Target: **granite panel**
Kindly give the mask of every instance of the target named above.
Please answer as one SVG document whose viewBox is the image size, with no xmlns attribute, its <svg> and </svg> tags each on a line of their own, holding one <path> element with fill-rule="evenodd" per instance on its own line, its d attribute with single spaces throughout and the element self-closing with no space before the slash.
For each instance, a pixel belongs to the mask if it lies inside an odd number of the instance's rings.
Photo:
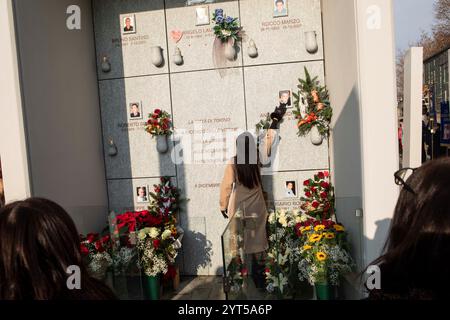
<svg viewBox="0 0 450 320">
<path fill-rule="evenodd" d="M 313 177 L 318 171 L 326 170 L 328 168 L 324 168 L 320 170 L 302 171 L 283 172 L 279 172 L 273 175 L 269 175 L 263 176 L 263 184 L 264 190 L 268 193 L 268 197 L 271 204 L 271 208 L 275 207 L 280 209 L 291 210 L 300 208 L 300 198 L 304 195 L 303 188 L 303 182 L 308 179 Z M 289 196 L 287 193 L 286 182 L 295 182 L 296 189 L 295 196 Z"/>
<path fill-rule="evenodd" d="M 97 51 L 97 67 L 99 79 L 106 79 L 144 75 L 159 74 L 168 72 L 167 61 L 167 45 L 166 30 L 164 10 L 164 0 L 154 0 L 150 1 L 144 0 L 125 1 L 121 0 L 94 0 L 94 13 L 95 35 Z M 153 46 L 160 46 L 163 50 L 163 54 L 165 62 L 162 66 L 158 67 L 152 64 L 151 59 Z M 135 20 L 133 32 L 129 33 L 124 33 L 124 20 L 127 16 Z M 111 66 L 111 71 L 105 74 L 101 68 L 102 56 L 108 56 Z"/>
<path fill-rule="evenodd" d="M 150 112 L 157 108 L 163 109 L 170 112 L 170 96 L 168 75 L 152 76 L 100 81 L 101 110 L 105 153 L 105 162 L 108 179 L 117 178 L 171 176 L 175 175 L 175 166 L 170 157 L 170 150 L 164 154 L 158 153 L 156 149 L 156 139 L 145 131 L 145 122 Z M 130 107 L 131 103 L 139 103 L 142 118 L 130 119 Z M 118 151 L 116 156 L 108 156 L 109 138 L 114 141 Z M 169 136 L 169 145 L 171 149 L 172 144 Z"/>
<path fill-rule="evenodd" d="M 304 67 L 307 68 L 312 76 L 318 76 L 320 81 L 323 83 L 324 76 L 323 71 L 323 64 L 320 60 L 316 62 L 294 63 L 286 64 L 248 67 L 244 67 L 246 104 L 247 116 L 247 123 L 249 130 L 254 129 L 257 123 L 264 118 L 268 112 L 272 112 L 279 103 L 279 91 L 290 90 L 296 92 L 299 78 L 304 78 Z M 311 143 L 309 135 L 304 137 L 297 137 L 297 122 L 292 112 L 293 108 L 288 110 L 279 131 L 280 139 L 277 155 L 279 157 L 278 166 L 274 168 L 275 171 L 298 170 L 307 170 L 328 167 L 328 144 L 325 139 L 319 147 Z M 292 107 L 294 101 L 291 97 Z"/>
<path fill-rule="evenodd" d="M 137 198 L 137 188 L 142 187 L 147 187 L 147 191 L 153 191 L 153 185 L 160 182 L 159 178 L 146 178 L 144 179 L 130 179 L 108 180 L 109 206 L 110 211 L 113 211 L 117 214 L 119 214 L 129 210 L 135 211 L 139 211 L 146 210 L 150 202 L 139 202 Z M 175 180 L 172 181 L 175 183 Z"/>
<path fill-rule="evenodd" d="M 274 0 L 240 0 L 240 5 L 241 23 L 245 31 L 246 36 L 243 45 L 243 51 L 244 65 L 248 65 L 302 61 L 323 59 L 322 29 L 320 0 L 284 0 L 287 4 L 287 16 L 278 17 L 274 17 Z M 307 51 L 305 45 L 305 32 L 316 31 L 318 48 L 317 52 L 312 54 Z M 248 52 L 249 39 L 253 39 L 258 50 L 258 56 L 254 58 L 249 57 Z"/>
<path fill-rule="evenodd" d="M 213 13 L 216 8 L 222 8 L 225 14 L 235 17 L 239 17 L 239 12 L 238 1 L 219 1 L 209 4 L 201 4 L 194 6 L 183 6 L 187 2 L 183 0 L 166 0 L 166 4 L 167 28 L 169 36 L 168 48 L 169 52 L 170 68 L 171 72 L 187 71 L 209 69 L 215 68 L 213 61 L 213 45 L 215 37 L 213 31 L 214 24 L 212 21 L 207 25 L 196 25 L 197 21 L 196 16 L 196 9 L 200 7 L 208 7 L 210 19 Z M 173 64 L 173 56 L 176 46 L 180 49 L 184 62 L 181 66 Z M 235 61 L 227 61 L 225 67 L 241 66 L 242 58 L 238 48 Z M 181 40 L 177 43 L 171 39 L 171 31 L 179 31 L 184 32 Z"/>
</svg>

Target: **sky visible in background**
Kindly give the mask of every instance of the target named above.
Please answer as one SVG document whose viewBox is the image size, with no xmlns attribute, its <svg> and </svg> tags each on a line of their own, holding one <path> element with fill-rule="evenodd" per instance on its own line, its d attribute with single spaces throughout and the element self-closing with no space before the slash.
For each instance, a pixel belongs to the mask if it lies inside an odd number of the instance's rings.
<svg viewBox="0 0 450 320">
<path fill-rule="evenodd" d="M 403 50 L 408 48 L 410 44 L 420 39 L 420 35 L 422 30 L 427 32 L 431 31 L 431 28 L 434 21 L 434 15 L 433 8 L 434 0 L 394 0 L 396 39 L 396 44 L 397 50 Z"/>
</svg>

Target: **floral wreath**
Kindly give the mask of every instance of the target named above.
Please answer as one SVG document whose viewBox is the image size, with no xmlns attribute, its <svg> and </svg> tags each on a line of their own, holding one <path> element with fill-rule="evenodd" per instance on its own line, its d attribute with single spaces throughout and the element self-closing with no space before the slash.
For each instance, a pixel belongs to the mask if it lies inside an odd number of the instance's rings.
<svg viewBox="0 0 450 320">
<path fill-rule="evenodd" d="M 306 67 L 304 67 L 305 79 L 299 79 L 298 92 L 293 94 L 295 100 L 294 103 L 295 109 L 293 113 L 298 120 L 298 136 L 304 136 L 309 133 L 312 128 L 316 126 L 321 136 L 326 137 L 329 133 L 329 126 L 332 116 L 332 109 L 330 105 L 328 91 L 325 86 L 321 86 L 317 76 L 312 79 L 310 75 Z M 301 110 L 301 106 L 305 106 L 305 110 Z"/>
</svg>

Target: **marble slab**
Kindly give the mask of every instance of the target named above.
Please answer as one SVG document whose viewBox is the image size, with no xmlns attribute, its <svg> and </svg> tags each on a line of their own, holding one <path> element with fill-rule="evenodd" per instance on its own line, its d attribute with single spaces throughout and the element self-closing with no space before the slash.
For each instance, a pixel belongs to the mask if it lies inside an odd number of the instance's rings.
<svg viewBox="0 0 450 320">
<path fill-rule="evenodd" d="M 299 209 L 301 204 L 300 199 L 304 195 L 303 188 L 304 190 L 303 182 L 308 179 L 313 177 L 317 172 L 327 170 L 327 167 L 320 170 L 304 171 L 280 172 L 270 176 L 263 176 L 263 181 L 264 191 L 268 192 L 269 200 L 273 207 L 286 210 L 290 210 Z M 296 193 L 294 197 L 287 194 L 286 183 L 288 182 L 294 182 L 296 189 Z"/>
<path fill-rule="evenodd" d="M 110 211 L 114 211 L 117 215 L 129 210 L 134 211 L 140 211 L 148 209 L 149 202 L 140 202 L 137 198 L 137 188 L 142 187 L 146 187 L 148 192 L 153 192 L 153 186 L 160 183 L 160 178 L 146 178 L 144 179 L 130 179 L 108 180 L 109 207 Z M 172 183 L 176 186 L 176 179 L 172 179 Z"/>
<path fill-rule="evenodd" d="M 286 64 L 248 67 L 244 68 L 247 123 L 249 130 L 254 130 L 257 123 L 264 118 L 268 112 L 272 112 L 279 103 L 279 91 L 288 90 L 297 90 L 298 78 L 304 78 L 304 68 L 306 66 L 312 76 L 318 75 L 321 82 L 323 83 L 324 76 L 323 71 L 323 64 L 320 60 L 316 62 L 294 63 Z M 325 139 L 320 146 L 316 146 L 311 143 L 309 136 L 301 137 L 297 137 L 297 121 L 292 113 L 292 109 L 288 109 L 283 122 L 280 126 L 280 142 L 278 148 L 278 166 L 273 170 L 277 171 L 298 170 L 307 170 L 328 167 L 328 145 Z M 292 106 L 294 101 L 291 97 Z"/>
<path fill-rule="evenodd" d="M 200 70 L 216 68 L 213 62 L 213 44 L 215 37 L 213 31 L 214 24 L 211 20 L 208 25 L 197 25 L 196 13 L 196 9 L 200 7 L 208 7 L 210 19 L 216 8 L 222 8 L 225 14 L 234 17 L 239 17 L 239 12 L 238 1 L 219 1 L 215 3 L 207 4 L 201 4 L 194 6 L 185 6 L 186 1 L 182 0 L 166 0 L 167 31 L 169 36 L 168 48 L 170 64 L 170 71 L 174 72 Z M 178 66 L 173 63 L 173 56 L 176 46 L 180 49 L 184 61 L 183 65 Z M 242 60 L 240 51 L 238 50 L 235 61 L 227 61 L 225 67 L 232 67 L 242 65 Z M 183 35 L 180 41 L 177 43 L 171 39 L 171 31 L 181 31 Z"/>
<path fill-rule="evenodd" d="M 320 0 L 287 0 L 287 16 L 279 17 L 274 17 L 274 0 L 240 0 L 240 6 L 241 22 L 246 34 L 246 40 L 243 46 L 243 53 L 244 65 L 250 65 L 314 60 L 323 59 L 322 29 Z M 305 32 L 315 31 L 317 35 L 317 41 L 318 47 L 317 52 L 312 54 L 307 51 L 305 47 Z M 249 39 L 253 39 L 258 50 L 258 56 L 254 58 L 249 57 L 248 52 Z"/>
<path fill-rule="evenodd" d="M 164 154 L 158 153 L 156 149 L 156 139 L 145 131 L 145 122 L 148 118 L 148 114 L 156 108 L 164 109 L 170 113 L 170 96 L 168 75 L 129 78 L 114 80 L 106 80 L 100 82 L 101 111 L 104 142 L 107 179 L 168 176 L 175 176 L 175 166 L 171 159 L 170 150 Z M 129 109 L 131 103 L 140 103 L 142 119 L 131 119 Z M 117 148 L 117 156 L 108 156 L 109 143 L 111 137 Z M 173 144 L 169 141 L 169 148 Z"/>
<path fill-rule="evenodd" d="M 158 74 L 168 72 L 167 61 L 167 46 L 166 29 L 164 9 L 164 0 L 154 0 L 150 1 L 144 0 L 125 1 L 121 0 L 94 0 L 94 21 L 97 57 L 97 66 L 99 79 L 107 79 L 123 77 Z M 165 62 L 162 66 L 158 67 L 154 66 L 151 61 L 152 51 L 152 46 L 161 46 Z M 134 18 L 135 22 L 133 32 L 129 33 L 124 33 L 124 20 L 128 17 Z M 111 66 L 111 71 L 107 73 L 103 72 L 101 68 L 102 56 L 108 56 Z"/>
<path fill-rule="evenodd" d="M 177 165 L 178 183 L 188 201 L 186 215 L 181 220 L 183 225 L 189 229 L 191 219 L 205 217 L 205 231 L 212 250 L 207 253 L 211 264 L 208 270 L 202 269 L 198 272 L 210 272 L 207 274 L 220 274 L 222 270 L 221 242 L 220 237 L 227 223 L 220 213 L 219 208 L 219 188 L 224 172 L 224 160 L 227 156 L 226 152 L 219 156 L 210 153 L 210 150 L 227 148 L 228 144 L 222 141 L 210 142 L 215 138 L 214 134 L 226 131 L 232 136 L 245 129 L 245 116 L 244 99 L 241 70 L 237 69 L 229 73 L 223 79 L 215 70 L 189 73 L 172 74 L 171 78 L 173 98 L 174 122 L 177 130 L 184 130 L 186 135 L 181 136 L 188 141 L 183 141 L 184 157 L 177 160 L 186 160 Z M 191 258 L 185 253 L 185 270 L 193 270 L 197 257 Z M 229 137 L 231 146 L 235 146 L 235 137 Z M 227 135 L 222 135 L 223 139 Z M 235 151 L 230 147 L 229 150 Z"/>
</svg>

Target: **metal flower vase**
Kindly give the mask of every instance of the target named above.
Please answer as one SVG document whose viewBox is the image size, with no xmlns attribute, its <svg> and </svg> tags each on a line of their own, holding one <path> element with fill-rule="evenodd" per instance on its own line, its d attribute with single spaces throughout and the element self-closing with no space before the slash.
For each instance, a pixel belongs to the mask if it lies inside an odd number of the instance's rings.
<svg viewBox="0 0 450 320">
<path fill-rule="evenodd" d="M 229 38 L 225 44 L 224 55 L 228 61 L 234 61 L 236 56 L 236 53 L 235 42 L 233 38 Z"/>
<path fill-rule="evenodd" d="M 316 127 L 318 126 L 313 126 L 310 131 L 310 135 L 311 143 L 315 145 L 321 145 L 323 141 L 323 137 L 320 133 L 318 128 Z"/>
<path fill-rule="evenodd" d="M 167 135 L 159 135 L 157 136 L 156 137 L 156 148 L 158 152 L 162 154 L 167 152 L 168 150 L 168 142 Z"/>
<path fill-rule="evenodd" d="M 327 283 L 315 283 L 315 287 L 316 297 L 317 300 L 332 300 L 335 298 L 334 295 L 334 291 L 332 286 Z"/>
<path fill-rule="evenodd" d="M 144 297 L 148 300 L 160 300 L 161 288 L 160 275 L 154 276 L 149 276 L 145 274 L 144 273 L 142 277 L 143 285 Z"/>
</svg>

